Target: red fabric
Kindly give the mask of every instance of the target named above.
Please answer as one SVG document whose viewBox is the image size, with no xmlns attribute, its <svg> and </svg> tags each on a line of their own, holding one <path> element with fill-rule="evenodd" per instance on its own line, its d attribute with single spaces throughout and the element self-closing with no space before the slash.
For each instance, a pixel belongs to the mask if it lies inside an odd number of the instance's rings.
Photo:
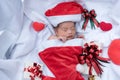
<svg viewBox="0 0 120 80">
<path fill-rule="evenodd" d="M 55 80 L 57 79 L 52 77 L 46 76 L 42 76 L 42 80 Z"/>
<path fill-rule="evenodd" d="M 65 2 L 61 3 L 57 5 L 53 8 L 48 10 L 49 11 L 46 11 L 45 15 L 48 16 L 53 16 L 60 15 L 64 15 L 77 14 L 81 14 L 83 11 L 83 7 L 79 4 L 75 2 Z"/>
<path fill-rule="evenodd" d="M 108 54 L 113 63 L 118 64 L 116 65 L 120 65 L 120 39 L 116 39 L 112 41 L 108 49 Z"/>
<path fill-rule="evenodd" d="M 108 31 L 112 29 L 112 24 L 111 23 L 107 23 L 102 21 L 101 23 L 100 21 L 100 29 L 103 31 Z"/>
<path fill-rule="evenodd" d="M 82 47 L 50 47 L 52 48 L 48 48 L 44 50 L 45 51 L 39 53 L 40 58 L 41 58 L 51 71 L 52 71 L 56 78 L 56 80 L 84 80 L 84 79 L 81 75 L 81 74 L 76 71 L 76 65 L 80 62 L 78 61 L 78 57 L 82 52 Z"/>
<path fill-rule="evenodd" d="M 44 29 L 45 28 L 45 24 L 43 23 L 37 22 L 33 22 L 33 26 L 34 30 L 38 32 Z"/>
</svg>

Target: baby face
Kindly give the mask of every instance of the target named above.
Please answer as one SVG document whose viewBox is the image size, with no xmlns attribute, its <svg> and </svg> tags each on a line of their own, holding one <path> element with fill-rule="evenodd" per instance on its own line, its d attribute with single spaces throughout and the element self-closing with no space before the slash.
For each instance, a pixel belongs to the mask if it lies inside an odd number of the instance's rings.
<svg viewBox="0 0 120 80">
<path fill-rule="evenodd" d="M 75 23 L 70 21 L 65 22 L 61 23 L 55 28 L 55 32 L 58 37 L 65 37 L 67 40 L 72 39 L 75 37 L 76 32 Z"/>
</svg>

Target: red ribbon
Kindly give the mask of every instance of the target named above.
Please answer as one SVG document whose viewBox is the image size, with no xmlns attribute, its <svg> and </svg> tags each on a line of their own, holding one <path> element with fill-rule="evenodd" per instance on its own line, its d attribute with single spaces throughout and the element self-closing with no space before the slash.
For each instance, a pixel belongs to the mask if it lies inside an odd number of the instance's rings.
<svg viewBox="0 0 120 80">
<path fill-rule="evenodd" d="M 79 57 L 79 61 L 81 64 L 85 64 L 86 63 L 88 65 L 89 69 L 89 75 L 92 75 L 92 66 L 94 68 L 97 74 L 97 75 L 101 75 L 103 71 L 101 67 L 100 66 L 100 65 L 104 66 L 99 62 L 101 61 L 106 63 L 110 63 L 108 61 L 110 60 L 107 58 L 100 57 L 99 55 L 102 51 L 102 49 L 98 49 L 98 45 L 94 44 L 93 43 L 95 42 L 90 42 L 93 44 L 89 45 L 88 43 L 85 44 L 83 50 L 83 55 L 82 53 Z"/>
<path fill-rule="evenodd" d="M 82 29 L 84 29 L 85 30 L 87 26 L 89 20 L 91 20 L 98 28 L 99 26 L 99 22 L 94 18 L 96 18 L 96 14 L 94 9 L 92 9 L 89 13 L 87 9 L 84 9 L 83 14 L 83 18 L 84 16 L 85 20 L 83 24 Z"/>
<path fill-rule="evenodd" d="M 39 64 L 35 63 L 33 63 L 33 66 L 29 66 L 29 67 L 24 69 L 24 71 L 27 71 L 33 74 L 30 75 L 31 80 L 35 80 L 35 77 L 37 77 L 41 78 L 42 76 L 42 71 L 41 69 L 40 71 L 41 67 Z"/>
</svg>

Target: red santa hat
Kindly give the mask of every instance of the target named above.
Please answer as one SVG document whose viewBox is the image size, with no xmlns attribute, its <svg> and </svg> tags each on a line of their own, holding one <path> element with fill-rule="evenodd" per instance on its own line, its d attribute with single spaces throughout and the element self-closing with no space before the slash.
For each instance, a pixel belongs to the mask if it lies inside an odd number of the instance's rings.
<svg viewBox="0 0 120 80">
<path fill-rule="evenodd" d="M 50 23 L 55 27 L 60 23 L 67 21 L 79 22 L 81 19 L 81 15 L 83 11 L 83 7 L 79 4 L 75 2 L 64 2 L 57 4 L 54 8 L 50 9 L 48 9 L 45 13 L 45 14 L 47 17 Z"/>
<path fill-rule="evenodd" d="M 114 64 L 120 65 L 120 39 L 116 39 L 112 41 L 108 49 L 108 54 L 110 58 Z"/>
</svg>

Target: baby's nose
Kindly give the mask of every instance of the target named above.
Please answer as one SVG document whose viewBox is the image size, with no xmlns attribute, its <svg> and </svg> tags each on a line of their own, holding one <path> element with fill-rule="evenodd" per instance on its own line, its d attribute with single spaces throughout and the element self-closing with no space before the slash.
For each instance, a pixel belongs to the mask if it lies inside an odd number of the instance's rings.
<svg viewBox="0 0 120 80">
<path fill-rule="evenodd" d="M 71 31 L 70 29 L 66 32 L 71 33 L 72 33 L 72 29 Z"/>
</svg>

